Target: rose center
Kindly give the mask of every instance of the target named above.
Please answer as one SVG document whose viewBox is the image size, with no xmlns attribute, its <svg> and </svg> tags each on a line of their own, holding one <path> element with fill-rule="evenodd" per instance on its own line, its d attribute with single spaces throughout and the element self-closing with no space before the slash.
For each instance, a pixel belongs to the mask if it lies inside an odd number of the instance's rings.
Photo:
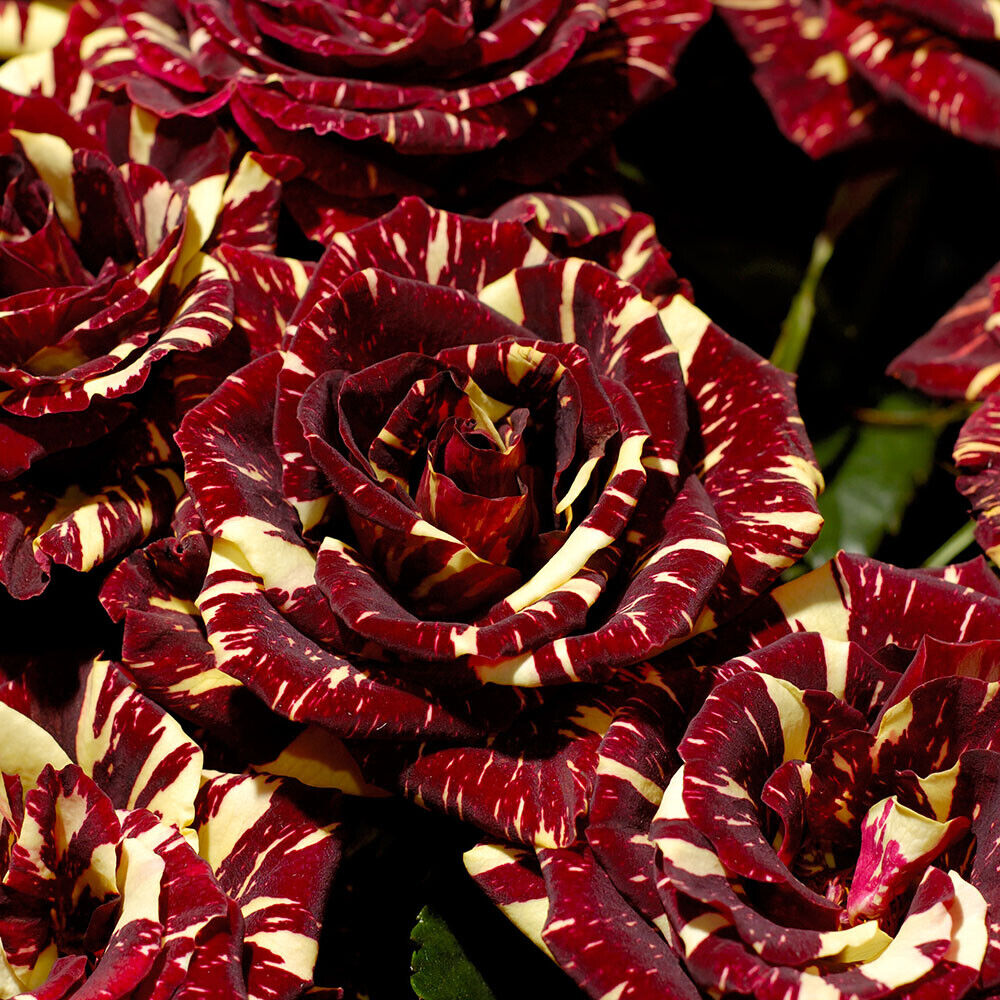
<svg viewBox="0 0 1000 1000">
<path fill-rule="evenodd" d="M 902 805 L 896 797 L 887 797 L 871 806 L 856 827 L 849 844 L 834 845 L 818 843 L 807 831 L 805 840 L 794 858 L 792 871 L 804 884 L 844 909 L 843 923 L 853 925 L 874 919 L 885 932 L 895 934 L 906 915 L 914 893 L 929 867 L 965 868 L 950 849 L 965 838 L 970 822 L 963 816 L 942 822 Z"/>
<path fill-rule="evenodd" d="M 0 941 L 15 976 L 34 978 L 53 960 L 54 955 L 85 955 L 91 968 L 101 958 L 121 910 L 121 896 L 117 878 L 121 827 L 111 799 L 76 765 L 70 764 L 57 771 L 49 764 L 39 776 L 34 787 L 23 793 L 20 781 L 4 776 L 9 802 L 13 791 L 13 807 L 4 820 L 2 833 L 8 834 L 9 849 L 0 858 Z"/>
<path fill-rule="evenodd" d="M 415 531 L 392 533 L 368 522 L 362 510 L 347 504 L 358 548 L 421 616 L 460 615 L 471 620 L 529 579 L 547 562 L 598 500 L 607 471 L 601 459 L 616 457 L 613 442 L 618 429 L 587 353 L 575 345 L 504 340 L 445 350 L 433 358 L 416 354 L 399 355 L 329 382 L 337 417 L 316 428 L 328 439 L 339 437 L 356 466 L 417 521 Z M 443 580 L 458 567 L 474 567 L 481 585 L 460 594 L 450 593 L 446 608 L 430 599 L 426 581 Z M 451 545 L 447 566 L 436 566 L 426 540 Z M 346 482 L 342 475 L 331 474 L 334 486 Z"/>
</svg>

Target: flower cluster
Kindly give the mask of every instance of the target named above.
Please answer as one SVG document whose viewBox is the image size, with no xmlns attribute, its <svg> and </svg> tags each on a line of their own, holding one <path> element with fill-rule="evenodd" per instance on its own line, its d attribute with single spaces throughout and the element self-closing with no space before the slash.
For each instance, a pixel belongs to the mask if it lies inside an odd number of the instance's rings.
<svg viewBox="0 0 1000 1000">
<path fill-rule="evenodd" d="M 708 0 L 655 0 L 649 3 L 534 0 L 507 8 L 489 3 L 350 5 L 242 0 L 238 2 L 135 3 L 101 0 L 71 23 L 54 60 L 25 59 L 0 76 L 0 83 L 24 91 L 56 92 L 68 102 L 83 89 L 127 96 L 128 101 L 161 117 L 232 115 L 240 130 L 261 151 L 297 157 L 305 170 L 289 189 L 287 205 L 312 237 L 328 239 L 348 222 L 374 216 L 408 193 L 433 198 L 467 192 L 480 195 L 497 180 L 532 186 L 551 179 L 604 139 L 632 110 L 671 87 L 674 65 L 691 34 L 706 21 L 712 9 Z"/>
<path fill-rule="evenodd" d="M 0 607 L 14 642 L 0 652 L 0 998 L 343 997 L 356 983 L 323 984 L 320 938 L 345 837 L 340 818 L 366 798 L 399 794 L 478 829 L 467 867 L 489 896 L 593 997 L 949 997 L 1000 990 L 1000 885 L 997 880 L 1000 585 L 983 561 L 917 572 L 850 555 L 790 581 L 823 525 L 816 499 L 824 483 L 795 400 L 795 380 L 709 319 L 671 263 L 652 218 L 623 199 L 610 133 L 673 86 L 680 53 L 716 7 L 751 54 L 781 127 L 813 154 L 895 130 L 894 99 L 979 143 L 997 145 L 993 7 L 767 0 L 442 0 L 435 2 L 0 0 Z M 986 402 L 964 429 L 956 452 L 988 552 L 1000 551 L 995 325 L 993 273 L 895 364 L 897 373 L 922 388 Z M 18 631 L 16 607 L 56 608 L 80 629 L 74 645 Z"/>
</svg>

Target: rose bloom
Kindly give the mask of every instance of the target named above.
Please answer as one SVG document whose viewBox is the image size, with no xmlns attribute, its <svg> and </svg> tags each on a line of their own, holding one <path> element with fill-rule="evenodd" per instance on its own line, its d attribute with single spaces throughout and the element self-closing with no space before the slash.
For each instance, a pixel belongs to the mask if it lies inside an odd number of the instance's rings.
<svg viewBox="0 0 1000 1000">
<path fill-rule="evenodd" d="M 467 854 L 468 869 L 494 901 L 592 996 L 644 998 L 716 996 L 794 997 L 947 997 L 993 995 L 1000 981 L 999 886 L 991 853 L 999 812 L 996 697 L 1000 680 L 1000 586 L 981 560 L 936 573 L 896 569 L 870 559 L 841 554 L 831 563 L 770 593 L 735 623 L 692 643 L 688 664 L 664 657 L 612 719 L 588 764 L 589 801 L 578 819 L 579 837 L 564 848 L 486 842 Z M 706 700 L 689 685 L 700 671 L 712 689 Z M 706 670 L 712 654 L 741 654 Z"/>
<path fill-rule="evenodd" d="M 648 220 L 596 207 L 619 221 L 600 250 L 619 262 L 621 275 L 583 258 L 556 258 L 522 222 L 473 220 L 408 200 L 387 217 L 338 237 L 319 265 L 281 350 L 242 369 L 188 416 L 176 437 L 185 455 L 186 483 L 212 542 L 207 569 L 187 610 L 193 631 L 205 630 L 217 666 L 293 721 L 318 723 L 343 736 L 468 736 L 520 709 L 526 696 L 481 685 L 537 686 L 603 679 L 690 634 L 696 617 L 734 613 L 806 549 L 820 526 L 814 498 L 820 480 L 793 401 L 791 379 L 730 338 L 676 291 L 659 308 L 625 277 L 678 286 Z M 544 200 L 536 199 L 534 229 L 557 225 Z M 570 203 L 580 221 L 599 228 L 598 214 L 584 203 Z"/>
<path fill-rule="evenodd" d="M 171 533 L 127 557 L 108 575 L 99 597 L 112 620 L 125 622 L 121 656 L 142 693 L 197 732 L 201 744 L 237 766 L 253 766 L 258 772 L 295 778 L 310 787 L 342 790 L 353 795 L 386 795 L 366 782 L 344 743 L 323 727 L 301 725 L 281 717 L 262 704 L 239 680 L 217 668 L 196 603 L 207 572 L 212 542 L 188 494 L 177 503 Z"/>
<path fill-rule="evenodd" d="M 211 125 L 180 128 L 142 112 L 98 102 L 80 122 L 46 98 L 17 98 L 0 91 L 0 170 L 3 176 L 0 257 L 0 583 L 19 599 L 37 595 L 46 585 L 53 562 L 82 572 L 117 559 L 166 526 L 182 489 L 180 456 L 171 438 L 184 411 L 259 350 L 271 350 L 280 337 L 282 304 L 295 300 L 306 279 L 306 267 L 281 261 L 272 254 L 281 164 L 253 153 L 232 171 L 228 139 Z M 241 274 L 235 290 L 231 271 Z"/>
<path fill-rule="evenodd" d="M 374 217 L 407 193 L 430 197 L 470 188 L 482 194 L 498 176 L 525 188 L 549 179 L 606 137 L 635 107 L 666 90 L 673 82 L 672 69 L 688 38 L 711 14 L 709 0 L 658 0 L 639 4 L 614 0 L 538 0 L 510 7 L 483 3 L 375 4 L 279 3 L 263 0 L 134 3 L 104 0 L 94 20 L 73 25 L 54 63 L 36 60 L 12 71 L 5 84 L 54 93 L 68 103 L 76 90 L 60 63 L 74 63 L 103 90 L 125 92 L 132 102 L 161 116 L 208 115 L 227 107 L 258 150 L 297 156 L 306 172 L 288 191 L 289 206 L 311 237 L 328 239 L 350 219 Z"/>
<path fill-rule="evenodd" d="M 1000 51 L 997 46 L 997 14 L 991 3 L 974 0 L 947 0 L 941 3 L 901 0 L 874 4 L 853 0 L 778 0 L 749 4 L 740 0 L 716 0 L 717 8 L 754 64 L 754 78 L 783 132 L 814 157 L 876 135 L 892 136 L 903 123 L 893 106 L 903 105 L 934 125 L 975 142 L 1000 146 Z"/>
<path fill-rule="evenodd" d="M 1000 320 L 1000 267 L 999 263 L 991 269 L 931 330 L 893 360 L 887 371 L 907 384 L 932 396 L 983 402 L 962 427 L 954 449 L 954 459 L 959 470 L 957 487 L 970 500 L 976 520 L 975 538 L 994 561 L 1000 554 L 1000 486 L 995 457 L 1000 444 L 1000 349 L 995 328 Z"/>
<path fill-rule="evenodd" d="M 0 777 L 0 994 L 54 999 L 88 995 L 115 998 L 197 995 L 292 1000 L 308 991 L 318 950 L 319 921 L 339 852 L 328 796 L 319 797 L 286 780 L 247 773 L 229 774 L 203 770 L 203 753 L 169 716 L 142 696 L 119 667 L 99 660 L 83 668 L 73 694 L 55 708 L 51 699 L 53 664 L 35 664 L 13 674 L 4 668 L 0 690 Z"/>
</svg>

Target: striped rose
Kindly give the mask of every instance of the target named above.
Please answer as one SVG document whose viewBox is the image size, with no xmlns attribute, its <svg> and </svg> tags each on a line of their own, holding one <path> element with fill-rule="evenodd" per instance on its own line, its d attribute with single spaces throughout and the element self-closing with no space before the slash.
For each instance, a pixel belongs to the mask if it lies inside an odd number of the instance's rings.
<svg viewBox="0 0 1000 1000">
<path fill-rule="evenodd" d="M 50 697 L 53 672 L 65 677 L 66 664 L 34 663 L 0 682 L 0 899 L 0 991 L 6 996 L 131 998 L 188 994 L 293 1000 L 311 987 L 323 906 L 340 851 L 328 795 L 309 794 L 293 781 L 248 773 L 230 774 L 204 770 L 202 751 L 169 716 L 145 698 L 117 665 L 95 660 L 63 686 L 66 696 L 56 708 Z"/>
<path fill-rule="evenodd" d="M 180 456 L 172 439 L 183 412 L 257 352 L 270 350 L 280 339 L 282 311 L 303 289 L 308 267 L 273 256 L 281 162 L 253 154 L 233 168 L 226 136 L 213 126 L 178 128 L 142 111 L 97 103 L 78 121 L 49 99 L 15 97 L 0 90 L 0 172 L 4 178 L 0 224 L 0 584 L 20 599 L 43 591 L 54 563 L 83 572 L 117 560 L 167 526 L 182 488 Z"/>
<path fill-rule="evenodd" d="M 843 553 L 829 565 L 771 592 L 735 623 L 663 659 L 612 715 L 594 754 L 573 756 L 590 796 L 577 821 L 581 836 L 558 846 L 485 842 L 467 855 L 468 868 L 487 893 L 595 998 L 610 995 L 634 1000 L 752 995 L 760 998 L 992 996 L 1000 982 L 999 887 L 993 853 L 1000 814 L 997 697 L 1000 684 L 1000 585 L 981 560 L 938 573 L 905 570 Z"/>
<path fill-rule="evenodd" d="M 524 188 L 548 180 L 602 141 L 630 112 L 673 85 L 673 68 L 686 43 L 712 12 L 709 0 L 656 0 L 639 4 L 618 0 L 533 0 L 520 4 L 456 3 L 328 4 L 305 0 L 290 3 L 265 0 L 166 2 L 101 1 L 91 22 L 74 27 L 55 61 L 24 60 L 7 75 L 21 87 L 55 93 L 69 103 L 77 89 L 59 63 L 75 62 L 84 80 L 162 116 L 207 116 L 226 108 L 258 150 L 296 156 L 305 172 L 288 190 L 288 205 L 311 237 L 328 239 L 349 220 L 374 217 L 408 193 L 437 200 L 463 193 L 483 198 L 498 178 Z"/>
<path fill-rule="evenodd" d="M 279 352 L 246 367 L 190 413 L 179 433 L 189 489 L 212 546 L 204 574 L 187 592 L 193 631 L 205 628 L 216 668 L 241 681 L 280 714 L 329 727 L 339 735 L 469 735 L 486 723 L 479 711 L 517 711 L 525 696 L 497 690 L 602 680 L 689 636 L 701 615 L 730 615 L 808 547 L 820 524 L 814 501 L 819 479 L 794 403 L 790 379 L 721 331 L 686 298 L 647 219 L 617 203 L 535 198 L 509 208 L 510 220 L 481 221 L 441 212 L 412 199 L 376 222 L 337 237 L 321 262 Z M 613 265 L 556 254 L 570 242 Z"/>
</svg>

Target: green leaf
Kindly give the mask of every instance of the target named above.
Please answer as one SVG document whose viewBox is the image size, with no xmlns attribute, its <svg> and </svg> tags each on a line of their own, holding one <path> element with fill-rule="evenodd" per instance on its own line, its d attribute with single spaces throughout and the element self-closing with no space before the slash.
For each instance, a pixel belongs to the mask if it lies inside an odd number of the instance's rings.
<svg viewBox="0 0 1000 1000">
<path fill-rule="evenodd" d="M 852 436 L 851 426 L 842 426 L 824 439 L 814 442 L 813 447 L 816 460 L 822 470 L 826 470 L 832 467 L 846 450 L 851 442 Z"/>
<path fill-rule="evenodd" d="M 918 487 L 926 481 L 932 469 L 936 442 L 943 425 L 941 421 L 930 419 L 923 423 L 911 420 L 903 425 L 887 419 L 862 424 L 852 447 L 848 450 L 819 503 L 825 522 L 822 532 L 807 556 L 810 566 L 820 566 L 840 549 L 870 555 L 875 552 L 886 535 L 898 533 L 904 514 Z M 933 411 L 931 405 L 905 393 L 894 393 L 884 398 L 873 413 L 890 417 L 894 414 L 907 414 L 909 418 L 918 410 Z"/>
<path fill-rule="evenodd" d="M 413 952 L 411 986 L 420 1000 L 495 1000 L 494 995 L 478 971 L 468 958 L 449 926 L 439 914 L 426 905 L 418 915 L 418 921 L 411 934 L 411 938 L 419 947 Z"/>
<path fill-rule="evenodd" d="M 642 186 L 648 186 L 648 182 L 644 174 L 640 168 L 633 163 L 623 160 L 619 160 L 616 165 L 616 169 L 619 174 L 627 180 Z"/>
</svg>

